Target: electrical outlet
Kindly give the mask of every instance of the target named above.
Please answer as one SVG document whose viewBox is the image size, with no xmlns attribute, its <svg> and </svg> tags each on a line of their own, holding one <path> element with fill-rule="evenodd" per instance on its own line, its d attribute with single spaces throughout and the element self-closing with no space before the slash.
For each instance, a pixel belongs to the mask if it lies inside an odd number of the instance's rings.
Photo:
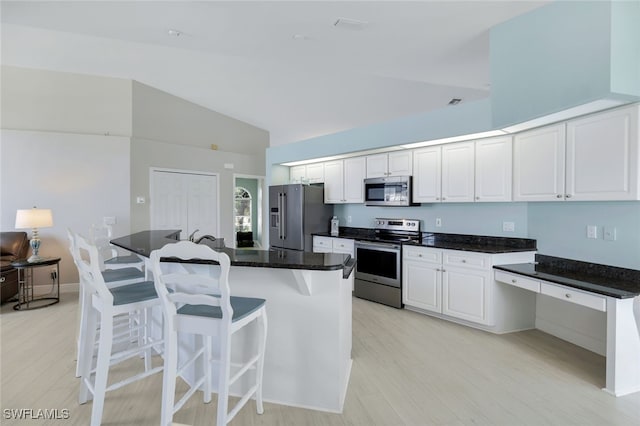
<svg viewBox="0 0 640 426">
<path fill-rule="evenodd" d="M 53 268 L 52 268 L 50 272 L 50 278 L 53 280 L 57 280 L 57 269 Z"/>
<path fill-rule="evenodd" d="M 116 217 L 103 217 L 103 224 L 106 225 L 115 225 L 117 221 L 116 222 Z"/>
<path fill-rule="evenodd" d="M 503 222 L 503 232 L 514 232 L 515 228 L 515 223 L 513 222 Z"/>
<path fill-rule="evenodd" d="M 352 223 L 352 216 L 350 215 L 348 216 L 347 217 L 347 223 Z"/>
<path fill-rule="evenodd" d="M 598 238 L 597 233 L 597 226 L 595 225 L 588 225 L 587 228 L 587 238 L 592 239 L 596 239 Z"/>
<path fill-rule="evenodd" d="M 435 221 L 435 225 L 436 227 L 440 227 L 442 226 L 442 222 L 441 218 L 436 218 Z"/>
<path fill-rule="evenodd" d="M 136 201 L 137 204 L 145 204 L 146 201 L 144 196 L 137 196 Z"/>
</svg>

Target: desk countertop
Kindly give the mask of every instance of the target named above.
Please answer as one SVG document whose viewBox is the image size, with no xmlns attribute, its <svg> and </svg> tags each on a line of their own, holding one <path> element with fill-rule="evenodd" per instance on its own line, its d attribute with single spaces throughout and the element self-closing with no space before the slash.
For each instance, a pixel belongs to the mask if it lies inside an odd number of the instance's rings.
<svg viewBox="0 0 640 426">
<path fill-rule="evenodd" d="M 542 255 L 537 254 L 535 263 L 511 264 L 494 266 L 495 269 L 527 276 L 532 278 L 546 281 L 616 298 L 632 298 L 640 295 L 640 271 L 636 270 L 616 267 Z"/>
</svg>

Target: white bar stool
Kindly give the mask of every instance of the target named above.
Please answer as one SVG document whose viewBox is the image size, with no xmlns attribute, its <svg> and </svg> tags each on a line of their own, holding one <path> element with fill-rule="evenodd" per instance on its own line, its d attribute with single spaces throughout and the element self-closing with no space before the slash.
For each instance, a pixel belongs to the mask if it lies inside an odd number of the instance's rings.
<svg viewBox="0 0 640 426">
<path fill-rule="evenodd" d="M 77 338 L 76 377 L 80 377 L 80 353 L 86 329 L 86 324 L 87 310 L 90 309 L 90 300 L 84 290 L 87 285 L 83 285 L 83 277 L 80 271 L 79 261 L 87 261 L 90 259 L 83 259 L 76 245 L 76 238 L 80 236 L 67 227 L 67 234 L 70 244 L 69 249 L 75 264 L 78 269 L 80 282 L 79 291 L 79 300 L 78 302 L 79 312 L 77 324 Z M 145 277 L 145 273 L 138 267 L 129 267 L 118 269 L 104 269 L 99 261 L 100 268 L 105 284 L 110 288 L 133 283 L 143 281 Z M 127 322 L 131 319 L 123 319 L 118 328 L 131 326 Z"/>
<path fill-rule="evenodd" d="M 90 244 L 81 235 L 75 235 L 75 249 L 80 254 L 77 266 L 81 275 L 81 284 L 84 288 L 86 308 L 84 313 L 86 320 L 85 330 L 80 333 L 84 336 L 78 357 L 81 379 L 79 398 L 79 403 L 83 404 L 93 398 L 91 425 L 96 426 L 101 422 L 106 392 L 116 389 L 161 371 L 163 367 L 151 368 L 151 348 L 162 342 L 149 339 L 149 331 L 148 312 L 151 308 L 160 304 L 153 282 L 144 281 L 108 288 L 102 273 L 99 268 L 98 252 L 96 247 Z M 144 371 L 107 387 L 108 374 L 110 366 L 139 355 L 144 355 Z M 138 336 L 133 347 L 128 347 L 116 352 L 112 351 L 114 344 L 114 319 L 121 315 L 127 318 L 132 314 L 136 316 L 136 321 L 128 321 L 127 333 L 135 332 Z M 95 371 L 93 367 L 94 350 L 98 330 L 98 321 L 100 325 L 97 357 Z M 83 252 L 88 255 L 89 261 L 84 260 Z M 129 343 L 128 333 L 124 342 Z"/>
<path fill-rule="evenodd" d="M 211 401 L 212 362 L 218 365 L 218 385 L 217 426 L 228 424 L 249 399 L 255 395 L 258 414 L 263 414 L 262 386 L 267 330 L 266 301 L 262 299 L 230 296 L 229 281 L 230 259 L 225 253 L 217 252 L 206 246 L 184 241 L 168 245 L 151 253 L 150 262 L 163 311 L 165 328 L 164 337 L 165 346 L 161 422 L 161 426 L 170 426 L 174 415 L 199 388 L 203 388 L 205 404 Z M 258 336 L 257 353 L 251 356 L 247 362 L 239 366 L 231 365 L 231 337 L 235 332 L 254 321 L 258 322 Z M 203 376 L 195 382 L 179 401 L 175 404 L 175 382 L 178 375 L 193 364 L 199 357 Z M 256 382 L 241 398 L 232 410 L 228 412 L 229 387 L 250 369 L 255 369 Z M 195 351 L 192 357 L 178 367 L 178 333 L 187 333 L 201 336 L 202 347 Z M 197 259 L 207 261 L 210 265 L 188 265 L 183 268 L 181 263 L 160 263 L 163 258 L 177 258 L 183 260 Z M 220 360 L 211 360 L 211 347 L 214 336 L 220 341 Z M 231 366 L 237 369 L 231 376 Z"/>
</svg>

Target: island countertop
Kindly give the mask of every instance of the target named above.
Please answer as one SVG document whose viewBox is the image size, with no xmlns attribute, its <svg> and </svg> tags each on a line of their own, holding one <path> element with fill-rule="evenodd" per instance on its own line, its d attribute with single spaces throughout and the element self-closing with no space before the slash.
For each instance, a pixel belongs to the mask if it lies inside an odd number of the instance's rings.
<svg viewBox="0 0 640 426">
<path fill-rule="evenodd" d="M 216 246 L 214 241 L 204 240 L 201 244 L 206 244 L 215 250 L 223 252 L 229 256 L 232 266 L 262 267 L 269 268 L 299 269 L 312 270 L 333 270 L 344 269 L 345 277 L 349 276 L 355 265 L 355 261 L 350 255 L 330 253 L 317 253 L 275 249 L 271 250 L 241 249 L 236 249 Z M 148 230 L 110 240 L 112 244 L 148 258 L 151 252 L 168 244 L 177 242 L 180 230 Z"/>
</svg>

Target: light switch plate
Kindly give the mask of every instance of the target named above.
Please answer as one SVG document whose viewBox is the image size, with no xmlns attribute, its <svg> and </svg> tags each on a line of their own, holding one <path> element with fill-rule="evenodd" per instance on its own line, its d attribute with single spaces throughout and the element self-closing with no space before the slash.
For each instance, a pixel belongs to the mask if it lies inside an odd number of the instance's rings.
<svg viewBox="0 0 640 426">
<path fill-rule="evenodd" d="M 515 228 L 515 223 L 513 222 L 503 222 L 503 232 L 514 232 Z"/>
<path fill-rule="evenodd" d="M 605 226 L 604 229 L 603 233 L 604 237 L 603 236 L 604 240 L 611 241 L 615 241 L 617 232 L 616 233 L 616 228 L 611 226 Z"/>
<path fill-rule="evenodd" d="M 597 233 L 597 226 L 595 225 L 587 225 L 587 238 L 592 239 L 596 239 L 598 238 Z"/>
</svg>

